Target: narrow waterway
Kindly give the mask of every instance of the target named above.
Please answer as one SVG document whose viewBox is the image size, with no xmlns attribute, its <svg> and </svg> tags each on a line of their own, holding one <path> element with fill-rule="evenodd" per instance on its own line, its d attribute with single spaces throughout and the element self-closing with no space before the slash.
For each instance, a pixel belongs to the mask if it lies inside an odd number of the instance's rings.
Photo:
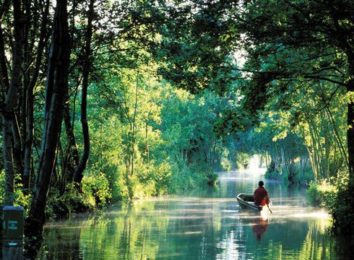
<svg viewBox="0 0 354 260">
<path fill-rule="evenodd" d="M 259 177 L 237 172 L 220 174 L 219 183 L 215 189 L 192 191 L 185 194 L 145 200 L 135 202 L 132 206 L 115 206 L 104 212 L 94 216 L 80 216 L 67 221 L 48 223 L 45 228 L 45 239 L 39 255 L 40 259 L 197 259 L 337 259 L 332 238 L 328 234 L 327 230 L 330 226 L 330 217 L 323 211 L 306 206 L 305 190 L 291 189 L 279 183 L 265 181 L 265 185 L 271 196 L 273 213 L 265 219 L 253 213 L 241 210 L 235 199 L 236 194 L 241 192 L 250 193 L 256 188 Z"/>
</svg>

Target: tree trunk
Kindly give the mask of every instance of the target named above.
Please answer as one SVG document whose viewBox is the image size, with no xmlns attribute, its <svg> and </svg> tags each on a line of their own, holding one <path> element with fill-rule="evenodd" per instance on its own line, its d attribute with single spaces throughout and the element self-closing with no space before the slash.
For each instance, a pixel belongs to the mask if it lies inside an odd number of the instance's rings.
<svg viewBox="0 0 354 260">
<path fill-rule="evenodd" d="M 89 7 L 87 28 L 85 40 L 85 45 L 84 56 L 85 58 L 83 68 L 83 80 L 82 89 L 81 112 L 81 120 L 84 142 L 84 148 L 82 156 L 79 164 L 75 172 L 74 179 L 75 183 L 81 183 L 83 176 L 83 172 L 86 167 L 87 161 L 89 157 L 90 147 L 89 129 L 87 119 L 87 90 L 89 82 L 89 74 L 91 67 L 91 51 L 92 29 L 92 23 L 94 16 L 94 0 L 90 0 Z"/>
<path fill-rule="evenodd" d="M 9 81 L 7 65 L 5 45 L 4 37 L 3 32 L 2 23 L 0 23 L 0 112 L 2 113 L 4 109 L 5 103 L 5 94 L 7 91 L 9 87 Z M 4 0 L 1 6 L 0 7 L 0 21 L 2 21 L 4 14 L 8 12 L 10 5 L 10 1 L 8 0 Z"/>
<path fill-rule="evenodd" d="M 4 205 L 13 205 L 14 201 L 14 174 L 15 176 L 14 165 L 13 152 L 12 137 L 11 120 L 11 115 L 10 115 L 4 111 L 2 117 L 3 139 L 3 157 L 4 161 L 5 179 L 5 188 Z"/>
<path fill-rule="evenodd" d="M 34 127 L 33 123 L 34 119 L 34 97 L 33 92 L 34 88 L 39 76 L 40 66 L 41 68 L 44 49 L 48 38 L 47 35 L 47 29 L 49 9 L 49 0 L 46 0 L 45 3 L 44 9 L 41 16 L 42 20 L 40 27 L 40 32 L 35 60 L 34 71 L 28 71 L 28 84 L 25 84 L 25 108 L 24 137 L 23 160 L 24 167 L 23 172 L 22 181 L 25 191 L 29 190 L 30 185 L 30 181 L 33 168 L 32 161 L 33 135 Z"/>
<path fill-rule="evenodd" d="M 12 114 L 11 119 L 12 128 L 11 126 L 12 131 L 13 149 L 13 155 L 14 161 L 15 173 L 19 174 L 20 173 L 22 177 L 23 172 L 23 168 L 22 147 L 22 137 L 20 131 L 19 118 L 19 114 L 21 113 L 17 113 L 13 112 L 13 116 Z M 21 83 L 19 83 L 18 87 L 18 92 L 22 92 L 22 89 L 20 90 Z"/>
<path fill-rule="evenodd" d="M 45 118 L 40 159 L 38 173 L 31 205 L 28 217 L 26 221 L 25 232 L 29 238 L 35 237 L 40 240 L 42 236 L 42 230 L 45 219 L 45 208 L 48 190 L 49 190 L 50 179 L 54 169 L 56 152 L 62 119 L 64 98 L 68 87 L 68 73 L 70 50 L 69 44 L 70 40 L 68 32 L 67 5 L 67 0 L 57 0 L 54 20 L 52 40 L 48 63 L 48 72 L 46 86 L 46 97 Z"/>
<path fill-rule="evenodd" d="M 0 85 L 1 89 L 0 93 L 1 103 L 1 109 L 3 109 L 5 100 L 4 93 L 6 93 L 9 87 L 9 81 L 7 68 L 5 52 L 5 46 L 4 41 L 3 32 L 1 24 L 0 25 Z"/>
<path fill-rule="evenodd" d="M 354 187 L 354 102 L 353 98 L 354 90 L 354 54 L 349 56 L 348 55 L 349 65 L 349 74 L 350 78 L 347 86 L 347 90 L 350 94 L 351 98 L 348 104 L 347 125 L 347 135 L 348 155 L 349 175 L 349 179 L 351 187 Z"/>
<path fill-rule="evenodd" d="M 75 138 L 73 126 L 71 120 L 69 105 L 68 101 L 68 97 L 67 96 L 67 100 L 64 106 L 64 120 L 67 139 L 68 144 L 64 155 L 65 165 L 63 165 L 63 175 L 65 179 L 69 182 L 71 182 L 74 178 L 74 174 L 75 170 L 79 164 L 79 160 L 80 160 Z"/>
<path fill-rule="evenodd" d="M 9 205 L 12 205 L 14 201 L 14 176 L 16 172 L 14 154 L 14 142 L 19 140 L 15 140 L 13 135 L 15 132 L 13 129 L 16 123 L 14 110 L 18 99 L 18 92 L 20 88 L 21 80 L 21 70 L 23 59 L 23 36 L 22 32 L 23 24 L 23 20 L 21 8 L 21 1 L 17 0 L 13 0 L 13 5 L 14 41 L 12 57 L 12 65 L 11 82 L 8 89 L 7 89 L 3 111 L 2 119 L 3 125 L 3 147 L 4 165 L 6 177 L 5 194 L 4 202 Z"/>
</svg>

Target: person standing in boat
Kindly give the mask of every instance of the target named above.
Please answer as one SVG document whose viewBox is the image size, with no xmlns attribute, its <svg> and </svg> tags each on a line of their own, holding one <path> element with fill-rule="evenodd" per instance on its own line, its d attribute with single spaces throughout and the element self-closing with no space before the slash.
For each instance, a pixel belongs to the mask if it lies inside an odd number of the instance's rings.
<svg viewBox="0 0 354 260">
<path fill-rule="evenodd" d="M 262 207 L 269 204 L 269 196 L 267 191 L 264 187 L 264 183 L 263 181 L 259 181 L 258 185 L 259 187 L 255 190 L 254 195 L 254 202 L 256 206 Z"/>
</svg>

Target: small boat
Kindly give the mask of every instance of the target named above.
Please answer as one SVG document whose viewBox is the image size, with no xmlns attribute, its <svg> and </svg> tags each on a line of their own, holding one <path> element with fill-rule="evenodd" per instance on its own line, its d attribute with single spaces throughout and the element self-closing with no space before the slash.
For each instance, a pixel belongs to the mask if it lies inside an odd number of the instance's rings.
<svg viewBox="0 0 354 260">
<path fill-rule="evenodd" d="M 241 208 L 253 210 L 258 212 L 262 211 L 263 206 L 259 206 L 255 205 L 254 200 L 254 196 L 249 194 L 248 194 L 241 193 L 237 195 L 236 198 Z"/>
</svg>

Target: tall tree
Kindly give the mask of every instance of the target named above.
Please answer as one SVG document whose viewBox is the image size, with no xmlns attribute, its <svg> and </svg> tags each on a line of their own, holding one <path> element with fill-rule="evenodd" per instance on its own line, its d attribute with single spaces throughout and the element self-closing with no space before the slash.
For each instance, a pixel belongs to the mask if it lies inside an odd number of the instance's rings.
<svg viewBox="0 0 354 260">
<path fill-rule="evenodd" d="M 23 85 L 22 103 L 21 106 L 23 110 L 21 114 L 23 147 L 22 149 L 23 159 L 23 173 L 22 178 L 23 186 L 27 191 L 30 187 L 30 182 L 33 170 L 33 156 L 34 122 L 34 89 L 37 83 L 42 80 L 44 63 L 43 58 L 48 38 L 49 10 L 50 4 L 50 0 L 46 0 L 42 1 L 35 1 L 32 6 L 30 1 L 26 1 L 26 20 L 24 60 L 26 69 L 24 74 Z M 36 18 L 37 16 L 41 17 L 40 24 Z"/>
<path fill-rule="evenodd" d="M 58 0 L 56 5 L 53 30 L 51 46 L 48 63 L 48 72 L 46 82 L 46 93 L 45 116 L 40 159 L 37 179 L 35 184 L 33 197 L 28 218 L 27 217 L 25 232 L 28 237 L 34 236 L 40 239 L 45 218 L 45 208 L 50 181 L 55 165 L 55 158 L 58 141 L 62 119 L 64 100 L 68 85 L 68 73 L 70 49 L 70 39 L 68 29 L 67 0 Z"/>
<path fill-rule="evenodd" d="M 263 97 L 262 105 L 266 102 L 267 94 L 271 93 L 270 88 L 276 80 L 283 80 L 285 84 L 280 84 L 279 92 L 292 91 L 292 85 L 285 83 L 295 80 L 312 81 L 316 83 L 329 82 L 336 84 L 338 88 L 344 88 L 347 92 L 343 95 L 347 100 L 347 148 L 349 179 L 349 184 L 340 198 L 338 212 L 334 212 L 335 222 L 341 226 L 342 233 L 351 233 L 352 225 L 346 219 L 354 214 L 352 207 L 348 206 L 353 204 L 354 178 L 354 104 L 353 96 L 354 90 L 354 8 L 351 0 L 321 0 L 291 1 L 287 0 L 277 1 L 256 1 L 245 1 L 242 5 L 242 11 L 237 19 L 239 28 L 243 34 L 243 38 L 246 43 L 246 47 L 255 62 L 256 67 L 254 75 L 258 76 L 259 83 L 251 96 L 258 96 L 262 100 L 260 95 L 255 94 L 257 90 Z M 269 60 L 269 56 L 273 58 L 272 66 L 262 66 L 262 61 Z M 345 197 L 346 201 L 341 200 Z"/>
<path fill-rule="evenodd" d="M 158 31 L 163 37 L 158 45 L 160 47 L 152 49 L 156 56 L 161 62 L 159 73 L 179 87 L 186 89 L 192 93 L 197 93 L 205 88 L 212 89 L 220 94 L 225 93 L 228 86 L 232 84 L 234 68 L 233 52 L 236 48 L 238 43 L 234 37 L 234 22 L 231 18 L 237 7 L 234 1 L 204 1 L 194 0 L 187 3 L 179 1 L 174 1 L 174 5 L 168 4 L 156 7 L 161 11 L 160 16 L 164 16 L 156 24 Z"/>
<path fill-rule="evenodd" d="M 75 182 L 80 183 L 83 177 L 83 172 L 86 166 L 87 161 L 89 157 L 90 145 L 89 130 L 87 118 L 87 90 L 89 83 L 89 75 L 91 67 L 92 60 L 91 53 L 91 46 L 93 25 L 92 25 L 95 13 L 94 10 L 94 6 L 95 0 L 90 0 L 88 13 L 87 18 L 87 26 L 85 40 L 85 45 L 83 55 L 83 64 L 82 73 L 83 81 L 82 85 L 81 106 L 81 121 L 83 133 L 84 143 L 84 148 L 82 157 L 79 164 L 75 170 L 74 179 Z"/>
<path fill-rule="evenodd" d="M 6 176 L 5 203 L 11 205 L 14 203 L 14 177 L 16 172 L 20 172 L 21 163 L 15 159 L 18 154 L 14 155 L 15 148 L 18 148 L 19 139 L 18 132 L 18 124 L 15 112 L 15 109 L 18 104 L 18 97 L 21 86 L 21 80 L 23 61 L 23 44 L 24 46 L 23 36 L 24 20 L 22 6 L 20 0 L 16 0 L 12 2 L 13 12 L 13 18 L 14 38 L 12 52 L 12 66 L 10 83 L 6 82 L 7 78 L 6 57 L 3 49 L 1 50 L 2 66 L 1 70 L 2 86 L 2 91 L 6 92 L 5 98 L 2 105 L 2 117 L 3 139 L 3 146 L 4 164 Z M 1 47 L 4 48 L 2 31 L 0 28 L 0 37 Z M 6 12 L 6 2 L 3 7 Z"/>
<path fill-rule="evenodd" d="M 249 42 L 255 44 L 259 51 L 263 46 L 263 51 L 252 52 L 260 58 L 271 55 L 283 47 L 292 49 L 296 52 L 298 50 L 309 54 L 303 57 L 303 63 L 310 64 L 312 71 L 307 70 L 303 67 L 299 67 L 295 70 L 289 70 L 289 64 L 280 63 L 272 67 L 273 71 L 263 71 L 268 74 L 269 79 L 267 83 L 280 78 L 294 78 L 294 76 L 301 76 L 305 78 L 310 79 L 329 81 L 340 85 L 346 87 L 349 97 L 353 92 L 353 75 L 354 39 L 353 35 L 354 27 L 354 8 L 351 1 L 342 0 L 340 1 L 302 1 L 298 2 L 285 0 L 270 2 L 254 1 L 245 4 L 245 10 L 240 18 L 240 25 L 246 34 L 246 38 Z M 348 126 L 347 139 L 349 160 L 350 182 L 354 182 L 354 153 L 353 100 L 348 100 Z M 324 60 L 324 57 L 331 55 L 331 52 L 340 55 L 339 52 L 343 53 L 346 57 L 346 76 L 343 77 L 339 74 L 335 64 L 334 55 L 332 55 L 332 60 Z M 315 67 L 309 63 L 314 61 L 323 61 Z M 287 68 L 280 67 L 287 64 Z"/>
<path fill-rule="evenodd" d="M 11 1 L 5 1 L 1 6 L 0 53 L 1 66 L 0 73 L 0 81 L 2 97 L 2 110 L 6 112 L 3 121 L 7 118 L 3 128 L 4 136 L 5 141 L 3 145 L 9 148 L 3 149 L 7 170 L 6 176 L 9 177 L 9 184 L 12 174 L 9 166 L 12 165 L 15 174 L 19 174 L 22 178 L 24 188 L 28 191 L 31 172 L 33 167 L 32 155 L 33 145 L 33 134 L 34 124 L 33 120 L 34 108 L 34 88 L 41 79 L 43 74 L 43 55 L 47 40 L 47 34 L 49 15 L 49 0 L 33 1 L 22 0 L 12 2 L 13 8 L 9 8 Z M 8 143 L 10 131 L 11 130 L 11 139 L 12 144 Z"/>
</svg>

